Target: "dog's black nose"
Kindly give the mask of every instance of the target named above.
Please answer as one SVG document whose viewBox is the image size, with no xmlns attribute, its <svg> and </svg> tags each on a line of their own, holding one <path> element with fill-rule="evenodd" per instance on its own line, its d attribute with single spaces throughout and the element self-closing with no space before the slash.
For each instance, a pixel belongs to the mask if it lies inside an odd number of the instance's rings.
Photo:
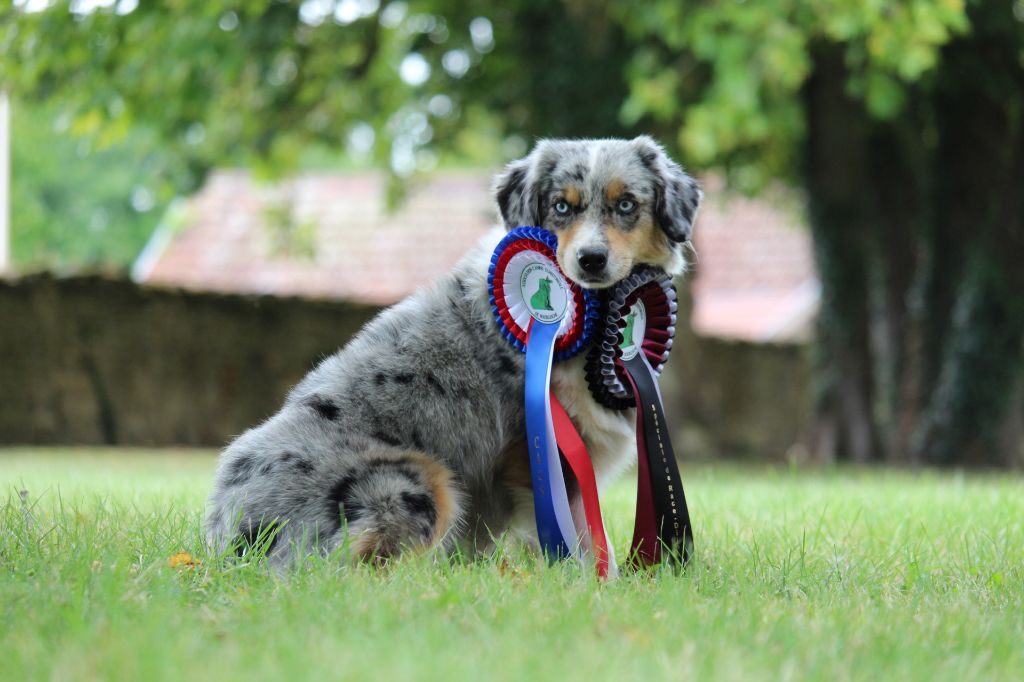
<svg viewBox="0 0 1024 682">
<path fill-rule="evenodd" d="M 582 249 L 578 254 L 578 262 L 582 270 L 589 274 L 597 274 L 603 271 L 607 263 L 607 250 L 602 248 L 590 248 L 588 249 Z"/>
</svg>

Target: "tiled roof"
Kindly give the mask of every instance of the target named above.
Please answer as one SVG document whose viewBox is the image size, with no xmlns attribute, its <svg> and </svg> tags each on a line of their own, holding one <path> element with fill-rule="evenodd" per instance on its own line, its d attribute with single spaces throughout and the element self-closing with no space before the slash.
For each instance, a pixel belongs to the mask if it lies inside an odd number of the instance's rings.
<svg viewBox="0 0 1024 682">
<path fill-rule="evenodd" d="M 809 336 L 818 305 L 819 287 L 814 269 L 811 239 L 797 209 L 790 205 L 765 199 L 731 197 L 724 199 L 712 186 L 707 193 L 709 198 L 701 208 L 694 234 L 696 253 L 693 282 L 694 306 L 692 324 L 697 332 L 706 335 L 741 339 L 751 341 L 778 341 L 803 340 Z"/>
<path fill-rule="evenodd" d="M 446 173 L 412 185 L 408 197 L 397 212 L 386 211 L 386 178 L 375 174 L 303 174 L 274 186 L 257 184 L 243 171 L 216 171 L 185 209 L 184 226 L 169 239 L 154 236 L 154 244 L 165 243 L 136 264 L 135 276 L 142 281 L 206 290 L 340 298 L 378 304 L 392 304 L 434 277 L 448 271 L 497 219 L 486 176 L 479 173 Z"/>
<path fill-rule="evenodd" d="M 415 182 L 397 212 L 385 210 L 386 179 L 381 174 L 306 173 L 275 185 L 259 184 L 243 171 L 217 171 L 185 207 L 179 229 L 161 227 L 135 265 L 134 276 L 141 281 L 202 290 L 340 298 L 377 304 L 391 304 L 447 270 L 497 221 L 488 174 L 477 171 L 445 172 Z M 805 334 L 816 309 L 817 293 L 808 235 L 793 215 L 764 201 L 738 198 L 718 201 L 712 188 L 695 230 L 694 327 L 698 333 L 757 341 L 794 339 Z"/>
</svg>

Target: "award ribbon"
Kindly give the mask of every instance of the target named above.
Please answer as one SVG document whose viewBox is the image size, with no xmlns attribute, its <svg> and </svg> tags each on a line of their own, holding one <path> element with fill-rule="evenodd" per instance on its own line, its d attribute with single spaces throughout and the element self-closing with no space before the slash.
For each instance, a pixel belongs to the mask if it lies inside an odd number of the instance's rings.
<svg viewBox="0 0 1024 682">
<path fill-rule="evenodd" d="M 598 576 L 604 578 L 608 577 L 610 556 L 601 512 L 596 480 L 589 454 L 581 438 L 566 411 L 552 391 L 551 396 L 552 412 L 557 441 L 564 458 L 569 464 L 579 484 L 586 520 L 594 554 Z"/>
<path fill-rule="evenodd" d="M 550 391 L 550 377 L 555 337 L 559 325 L 535 321 L 530 327 L 526 349 L 525 389 L 526 425 L 538 536 L 543 549 L 553 558 L 565 557 L 575 550 L 578 544 L 557 448 L 551 412 Z"/>
<path fill-rule="evenodd" d="M 599 333 L 600 339 L 588 356 L 586 371 L 592 394 L 601 403 L 614 409 L 637 408 L 638 487 L 635 525 L 631 551 L 633 561 L 645 565 L 666 561 L 687 561 L 692 551 L 693 541 L 692 528 L 677 462 L 671 442 L 657 379 L 667 360 L 674 336 L 677 306 L 675 290 L 668 275 L 659 269 L 643 266 L 619 283 L 609 294 L 603 328 Z"/>
<path fill-rule="evenodd" d="M 571 555 L 581 558 L 579 544 L 562 470 L 556 424 L 567 459 L 581 487 L 589 529 L 600 528 L 600 539 L 594 542 L 599 572 L 607 573 L 607 547 L 596 499 L 596 484 L 589 455 L 550 388 L 552 362 L 573 357 L 585 347 L 597 316 L 597 299 L 564 277 L 556 261 L 557 238 L 541 228 L 524 227 L 511 231 L 499 244 L 492 255 L 488 278 L 492 310 L 504 336 L 517 348 L 525 352 L 525 404 L 527 436 L 537 529 L 542 550 L 554 559 Z M 596 521 L 590 517 L 593 510 L 597 513 Z"/>
</svg>

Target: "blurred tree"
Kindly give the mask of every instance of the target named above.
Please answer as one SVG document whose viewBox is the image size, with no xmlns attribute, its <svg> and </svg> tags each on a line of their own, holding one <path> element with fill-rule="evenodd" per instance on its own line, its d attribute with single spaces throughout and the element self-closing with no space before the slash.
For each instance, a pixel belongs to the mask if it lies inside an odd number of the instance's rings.
<svg viewBox="0 0 1024 682">
<path fill-rule="evenodd" d="M 15 100 L 12 109 L 12 166 L 11 209 L 14 226 L 12 233 L 12 260 L 20 270 L 39 268 L 61 269 L 83 266 L 125 268 L 137 256 L 156 223 L 163 203 L 156 187 L 147 186 L 143 169 L 152 172 L 167 160 L 154 152 L 151 136 L 138 129 L 115 144 L 98 151 L 91 140 L 71 137 L 63 128 L 70 124 L 69 117 L 59 115 L 49 108 L 29 107 Z"/>
<path fill-rule="evenodd" d="M 818 351 L 818 451 L 827 458 L 965 461 L 991 446 L 1022 364 L 1024 228 L 1024 3 L 975 0 L 767 0 L 760 2 L 653 0 L 639 4 L 613 0 L 416 1 L 379 4 L 377 0 L 180 0 L 170 3 L 105 0 L 43 3 L 26 0 L 0 12 L 0 80 L 22 97 L 61 103 L 80 132 L 103 138 L 145 121 L 192 171 L 178 186 L 194 186 L 211 163 L 252 163 L 267 172 L 290 168 L 308 148 L 342 149 L 386 162 L 398 177 L 435 165 L 441 154 L 488 161 L 522 153 L 533 135 L 600 135 L 654 132 L 696 167 L 721 167 L 735 186 L 752 192 L 779 178 L 805 187 L 822 288 Z"/>
<path fill-rule="evenodd" d="M 1024 336 L 1024 4 L 1018 1 L 1011 7 L 995 2 L 971 5 L 972 34 L 947 46 L 934 88 L 935 125 L 937 130 L 928 261 L 920 293 L 925 355 L 930 371 L 922 379 L 930 397 L 924 418 L 914 434 L 915 451 L 942 462 L 961 461 L 967 447 L 976 446 L 966 454 L 978 462 L 991 463 L 994 435 L 1022 369 L 1022 340 Z M 952 292 L 946 278 L 955 282 Z"/>
<path fill-rule="evenodd" d="M 809 217 L 822 284 L 822 306 L 818 328 L 818 452 L 830 458 L 1000 462 L 1011 455 L 995 451 L 999 429 L 1015 386 L 1020 384 L 1024 335 L 1024 98 L 1024 3 L 947 0 L 917 0 L 905 3 L 778 0 L 760 3 L 653 1 L 639 6 L 616 5 L 619 19 L 639 46 L 631 62 L 632 94 L 623 111 L 632 120 L 651 121 L 675 132 L 686 159 L 723 166 L 739 186 L 755 189 L 774 177 L 791 178 L 807 189 Z"/>
<path fill-rule="evenodd" d="M 0 80 L 16 94 L 45 102 L 56 101 L 72 118 L 76 132 L 109 140 L 123 135 L 141 121 L 158 133 L 166 147 L 189 162 L 194 174 L 184 182 L 193 188 L 213 164 L 254 163 L 264 174 L 294 167 L 310 147 L 349 151 L 351 156 L 372 155 L 401 177 L 436 163 L 438 150 L 486 163 L 521 152 L 533 135 L 589 135 L 622 133 L 617 111 L 628 90 L 620 71 L 630 52 L 618 26 L 556 3 L 533 0 L 504 4 L 476 1 L 392 2 L 381 8 L 376 0 L 187 0 L 171 3 L 139 3 L 135 0 L 101 0 L 42 3 L 25 1 L 0 12 Z M 503 148 L 479 133 L 516 131 Z"/>
</svg>

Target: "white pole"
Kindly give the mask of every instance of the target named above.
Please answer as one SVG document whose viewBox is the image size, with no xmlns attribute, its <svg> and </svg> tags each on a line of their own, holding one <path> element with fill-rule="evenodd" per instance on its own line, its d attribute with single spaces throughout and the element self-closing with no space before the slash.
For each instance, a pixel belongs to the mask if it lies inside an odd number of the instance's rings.
<svg viewBox="0 0 1024 682">
<path fill-rule="evenodd" d="M 10 255 L 10 108 L 6 91 L 0 90 L 0 275 L 10 272 L 11 268 Z"/>
</svg>

